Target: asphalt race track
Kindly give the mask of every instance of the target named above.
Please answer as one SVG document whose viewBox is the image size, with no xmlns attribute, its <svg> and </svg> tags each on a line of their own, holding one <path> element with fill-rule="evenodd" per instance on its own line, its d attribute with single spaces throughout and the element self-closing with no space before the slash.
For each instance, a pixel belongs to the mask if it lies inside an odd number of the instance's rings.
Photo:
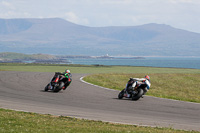
<svg viewBox="0 0 200 133">
<path fill-rule="evenodd" d="M 84 118 L 88 119 L 97 120 L 120 123 L 143 125 L 165 127 L 170 127 L 178 129 L 193 130 L 200 131 L 200 104 L 156 98 L 152 97 L 146 96 L 138 101 L 133 101 L 125 99 L 119 100 L 117 98 L 119 91 L 115 91 L 93 86 L 80 81 L 80 78 L 86 74 L 73 74 L 72 81 L 71 85 L 64 91 L 58 92 L 60 93 L 44 92 L 43 90 L 46 85 L 50 80 L 55 73 L 27 72 L 14 72 L 0 71 L 0 108 L 12 109 L 38 113 L 68 116 L 79 118 Z"/>
</svg>

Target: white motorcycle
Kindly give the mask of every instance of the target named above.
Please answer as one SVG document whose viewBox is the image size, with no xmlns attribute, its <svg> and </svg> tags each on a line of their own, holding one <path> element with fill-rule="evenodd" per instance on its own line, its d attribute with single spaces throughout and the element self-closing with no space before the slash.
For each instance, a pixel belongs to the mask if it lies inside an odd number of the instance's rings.
<svg viewBox="0 0 200 133">
<path fill-rule="evenodd" d="M 124 89 L 118 94 L 118 98 L 121 99 L 124 97 L 127 98 L 132 98 L 132 100 L 139 100 L 147 91 L 147 87 L 151 85 L 149 80 L 145 80 L 141 82 L 138 82 L 138 80 L 131 78 L 130 79 L 127 84 L 126 87 L 126 89 Z"/>
</svg>

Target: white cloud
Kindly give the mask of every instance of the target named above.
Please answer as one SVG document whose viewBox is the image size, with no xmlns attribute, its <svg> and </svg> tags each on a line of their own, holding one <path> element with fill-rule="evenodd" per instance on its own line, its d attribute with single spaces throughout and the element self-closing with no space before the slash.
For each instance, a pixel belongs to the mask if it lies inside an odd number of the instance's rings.
<svg viewBox="0 0 200 133">
<path fill-rule="evenodd" d="M 12 4 L 6 1 L 2 1 L 1 4 L 4 8 L 10 9 L 14 10 L 15 8 Z"/>
<path fill-rule="evenodd" d="M 56 1 L 52 0 L 0 0 L 0 18 L 45 18 L 56 17 L 63 18 L 67 20 L 77 24 L 90 26 L 94 27 L 98 26 L 131 26 L 144 24 L 149 23 L 162 23 L 170 25 L 178 28 L 183 29 L 200 32 L 200 26 L 199 28 L 200 19 L 198 19 L 200 12 L 200 0 L 60 0 Z"/>
<path fill-rule="evenodd" d="M 75 13 L 71 12 L 67 12 L 66 14 L 65 12 L 65 18 L 69 21 L 76 23 L 78 23 L 79 22 L 79 18 L 78 17 Z"/>
<path fill-rule="evenodd" d="M 116 5 L 121 4 L 129 4 L 133 2 L 132 0 L 101 0 L 100 3 L 107 4 L 118 4 Z"/>
<path fill-rule="evenodd" d="M 2 13 L 0 11 L 0 18 L 28 18 L 32 17 L 30 13 L 26 12 L 19 12 L 11 11 L 7 11 Z"/>
<path fill-rule="evenodd" d="M 185 4 L 189 3 L 194 4 L 200 3 L 200 1 L 198 0 L 169 0 L 169 2 L 174 4 L 187 3 Z"/>
<path fill-rule="evenodd" d="M 71 12 L 67 12 L 64 14 L 64 18 L 69 21 L 74 23 L 79 24 L 88 25 L 89 23 L 88 19 L 84 18 L 79 18 L 75 13 L 70 11 Z"/>
</svg>

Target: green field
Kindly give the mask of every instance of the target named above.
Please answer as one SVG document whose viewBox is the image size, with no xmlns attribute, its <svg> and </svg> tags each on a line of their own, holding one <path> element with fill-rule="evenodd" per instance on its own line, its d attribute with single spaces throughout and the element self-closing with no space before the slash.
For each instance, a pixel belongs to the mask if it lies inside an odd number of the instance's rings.
<svg viewBox="0 0 200 133">
<path fill-rule="evenodd" d="M 149 75 L 151 78 L 151 87 L 147 94 L 148 95 L 157 97 L 173 99 L 178 100 L 200 103 L 200 84 L 199 86 L 200 80 L 200 74 L 196 73 L 190 73 L 192 74 L 186 73 L 158 73 L 150 73 Z M 125 86 L 130 77 L 137 77 L 142 78 L 146 75 L 142 73 L 138 74 L 139 73 L 130 74 L 120 74 L 112 73 L 110 74 L 96 74 L 90 75 L 84 78 L 85 81 L 101 86 L 108 88 L 119 90 L 121 90 L 126 87 Z"/>
<path fill-rule="evenodd" d="M 0 109 L 0 132 L 3 133 L 183 133 L 190 132 L 190 131 L 176 130 L 169 128 L 156 128 L 137 126 L 120 124 L 116 124 L 105 122 L 88 120 L 72 118 L 68 117 L 61 116 L 43 115 L 40 114 L 23 112 Z M 196 132 L 192 131 L 191 132 L 195 133 Z"/>
<path fill-rule="evenodd" d="M 188 101 L 196 102 L 200 102 L 200 89 L 199 85 L 200 79 L 200 69 L 188 69 L 166 68 L 140 67 L 118 66 L 95 66 L 73 65 L 61 65 L 21 64 L 8 64 L 0 63 L 0 71 L 20 71 L 43 72 L 53 72 L 58 71 L 63 72 L 66 68 L 70 69 L 72 74 L 75 73 L 87 73 L 92 74 L 83 79 L 87 81 L 101 86 L 120 90 L 124 88 L 127 81 L 130 77 L 143 77 L 147 74 L 150 75 L 152 85 L 151 90 L 146 94 L 154 96 L 174 99 Z M 103 133 L 112 132 L 119 132 L 148 133 L 154 132 L 169 133 L 169 132 L 176 133 L 188 132 L 190 131 L 176 130 L 168 128 L 155 128 L 147 127 L 135 126 L 120 124 L 114 124 L 105 122 L 84 120 L 66 117 L 59 116 L 43 115 L 32 113 L 27 113 L 15 111 L 0 109 L 0 132 L 4 133 L 17 132 L 79 132 L 99 132 Z"/>
<path fill-rule="evenodd" d="M 200 69 L 190 69 L 172 68 L 165 68 L 147 67 L 142 67 L 124 66 L 105 66 L 87 65 L 67 65 L 63 64 L 59 65 L 53 64 L 31 64 L 5 63 L 0 63 L 0 70 L 3 71 L 22 71 L 41 72 L 53 72 L 58 71 L 63 72 L 66 68 L 70 69 L 72 73 L 87 73 L 91 74 L 98 73 L 110 73 L 129 74 L 140 73 L 145 74 L 164 73 L 175 73 L 200 74 Z"/>
</svg>

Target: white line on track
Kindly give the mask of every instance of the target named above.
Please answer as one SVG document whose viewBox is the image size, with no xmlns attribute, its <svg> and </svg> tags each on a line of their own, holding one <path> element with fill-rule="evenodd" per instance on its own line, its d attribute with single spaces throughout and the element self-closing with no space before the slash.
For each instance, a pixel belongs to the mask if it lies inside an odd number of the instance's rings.
<svg viewBox="0 0 200 133">
<path fill-rule="evenodd" d="M 103 87 L 89 83 L 83 80 L 84 77 L 81 77 L 80 80 L 82 82 L 90 85 L 104 89 L 112 91 L 119 91 L 117 90 L 116 90 L 108 88 Z"/>
</svg>

